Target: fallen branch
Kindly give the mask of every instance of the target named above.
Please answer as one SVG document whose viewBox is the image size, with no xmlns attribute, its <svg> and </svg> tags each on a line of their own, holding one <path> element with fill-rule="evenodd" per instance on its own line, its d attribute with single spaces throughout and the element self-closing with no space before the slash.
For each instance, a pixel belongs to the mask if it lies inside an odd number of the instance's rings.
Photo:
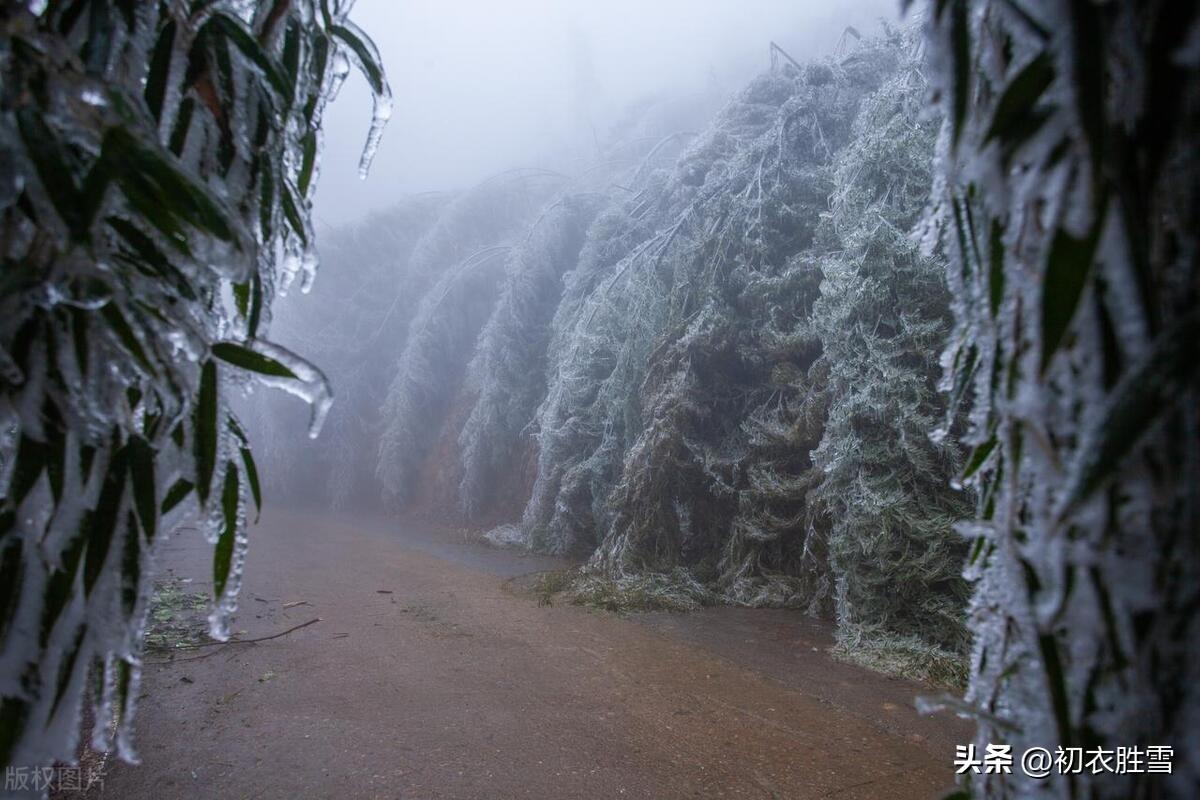
<svg viewBox="0 0 1200 800">
<path fill-rule="evenodd" d="M 192 644 L 186 644 L 178 645 L 175 650 L 192 649 L 197 649 L 207 647 L 240 644 L 248 644 L 271 640 L 278 638 L 321 621 L 321 618 L 316 618 L 271 635 L 247 639 L 233 639 L 222 642 L 215 641 Z"/>
</svg>

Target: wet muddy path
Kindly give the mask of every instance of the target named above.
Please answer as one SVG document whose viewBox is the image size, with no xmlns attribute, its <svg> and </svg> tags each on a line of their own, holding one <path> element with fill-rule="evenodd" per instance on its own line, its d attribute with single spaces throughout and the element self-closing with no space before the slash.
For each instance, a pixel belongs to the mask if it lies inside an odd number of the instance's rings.
<svg viewBox="0 0 1200 800">
<path fill-rule="evenodd" d="M 921 686 L 885 678 L 829 658 L 829 629 L 792 612 L 710 609 L 691 615 L 652 614 L 629 618 L 575 607 L 545 606 L 506 587 L 508 577 L 562 566 L 558 561 L 493 549 L 424 523 L 322 517 L 318 514 L 275 511 L 254 529 L 240 611 L 232 628 L 241 639 L 270 635 L 319 617 L 320 621 L 271 641 L 188 651 L 146 669 L 137 728 L 141 767 L 116 766 L 105 778 L 104 798 L 689 798 L 930 798 L 952 783 L 953 744 L 968 739 L 961 721 L 917 716 L 911 705 Z M 209 575 L 209 546 L 197 534 L 183 530 L 165 545 L 160 566 L 202 588 Z"/>
</svg>

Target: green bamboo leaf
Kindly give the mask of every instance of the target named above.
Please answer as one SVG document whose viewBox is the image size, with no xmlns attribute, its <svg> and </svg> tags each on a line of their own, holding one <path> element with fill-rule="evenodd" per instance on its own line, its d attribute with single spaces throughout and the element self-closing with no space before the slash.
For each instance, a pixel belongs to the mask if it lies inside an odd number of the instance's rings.
<svg viewBox="0 0 1200 800">
<path fill-rule="evenodd" d="M 975 448 L 962 474 L 961 479 L 965 481 L 977 472 L 987 460 L 997 445 L 997 438 L 993 435 L 989 440 Z"/>
<path fill-rule="evenodd" d="M 53 500 L 56 505 L 61 501 L 65 477 L 66 459 L 66 436 L 57 430 L 48 433 L 46 470 Z"/>
<path fill-rule="evenodd" d="M 1200 341 L 1200 312 L 1194 310 L 1158 335 L 1147 353 L 1127 371 L 1112 392 L 1102 414 L 1095 419 L 1086 431 L 1070 471 L 1072 477 L 1065 490 L 1057 517 L 1062 520 L 1075 511 L 1122 469 L 1128 455 L 1147 432 L 1175 409 L 1186 394 L 1185 388 L 1195 382 L 1200 362 L 1195 356 L 1196 342 Z"/>
<path fill-rule="evenodd" d="M 161 120 L 163 106 L 170 69 L 176 30 L 176 23 L 172 20 L 163 25 L 151 57 L 144 90 L 144 96 L 151 113 L 156 120 Z"/>
<path fill-rule="evenodd" d="M 122 561 L 122 575 L 121 596 L 122 608 L 126 619 L 131 618 L 136 608 L 141 580 L 141 544 L 139 533 L 138 521 L 133 512 L 129 512 L 126 517 L 126 533 Z"/>
<path fill-rule="evenodd" d="M 313 42 L 313 52 L 309 64 L 310 75 L 314 82 L 318 84 L 323 83 L 328 62 L 329 48 L 329 38 L 320 35 Z M 306 125 L 312 126 L 316 109 L 321 99 L 320 92 L 311 92 L 304 108 L 304 114 Z"/>
<path fill-rule="evenodd" d="M 9 498 L 15 507 L 19 505 L 37 482 L 43 471 L 49 456 L 47 445 L 22 434 L 19 440 L 9 490 Z"/>
<path fill-rule="evenodd" d="M 70 683 L 82 644 L 89 627 L 85 624 L 80 626 L 73 639 L 73 643 L 60 662 L 55 694 L 49 718 L 53 719 Z"/>
<path fill-rule="evenodd" d="M 989 128 L 984 138 L 985 143 L 998 138 L 1011 146 L 1015 140 L 1023 140 L 1031 135 L 1026 122 L 1034 113 L 1036 105 L 1053 82 L 1056 75 L 1051 55 L 1047 52 L 1042 52 L 1030 61 L 1008 84 L 996 105 Z"/>
<path fill-rule="evenodd" d="M 1005 284 L 1004 262 L 1005 254 L 1005 247 L 1003 241 L 1003 225 L 997 220 L 993 220 L 991 227 L 989 239 L 990 244 L 989 251 L 989 296 L 991 313 L 993 318 L 997 316 L 1003 299 Z"/>
<path fill-rule="evenodd" d="M 39 179 L 57 213 L 73 234 L 80 235 L 82 227 L 79 210 L 82 204 L 79 189 L 71 178 L 78 171 L 58 145 L 62 138 L 51 132 L 38 108 L 30 106 L 16 111 L 17 128 Z"/>
<path fill-rule="evenodd" d="M 262 499 L 261 488 L 256 464 L 251 451 L 249 447 L 243 446 L 240 450 L 247 477 L 247 481 L 255 504 L 256 512 L 256 523 L 260 517 L 262 506 Z"/>
<path fill-rule="evenodd" d="M 260 193 L 259 204 L 260 220 L 259 220 L 262 239 L 265 242 L 270 240 L 272 236 L 275 205 L 275 185 L 274 172 L 269 161 L 264 159 L 265 167 L 260 174 Z"/>
<path fill-rule="evenodd" d="M 347 21 L 333 25 L 330 30 L 331 34 L 346 44 L 355 54 L 358 64 L 371 87 L 372 91 L 377 95 L 387 94 L 386 82 L 377 49 L 367 36 L 360 30 Z"/>
<path fill-rule="evenodd" d="M 85 525 L 87 533 L 87 543 L 83 577 L 85 592 L 90 594 L 102 573 L 118 523 L 120 507 L 125 488 L 128 456 L 128 448 L 122 447 L 116 451 L 105 475 L 95 508 L 87 514 Z"/>
<path fill-rule="evenodd" d="M 300 239 L 303 245 L 307 246 L 307 236 L 304 223 L 294 199 L 285 182 L 280 185 L 281 192 L 280 196 L 285 217 L 290 226 Z"/>
<path fill-rule="evenodd" d="M 1073 741 L 1068 690 L 1057 643 L 1053 634 L 1041 634 L 1038 640 L 1052 700 L 1052 706 L 1057 725 L 1060 743 L 1065 747 L 1071 745 Z"/>
<path fill-rule="evenodd" d="M 248 330 L 249 334 L 252 338 L 257 336 L 260 321 L 263 302 L 263 294 L 261 278 L 256 270 L 252 275 L 251 280 L 251 305 L 248 323 Z"/>
<path fill-rule="evenodd" d="M 290 105 L 294 98 L 299 78 L 301 30 L 298 22 L 294 19 L 289 19 L 286 28 L 282 57 L 283 72 L 288 84 L 287 98 Z"/>
<path fill-rule="evenodd" d="M 220 342 L 212 345 L 212 352 L 214 356 L 230 364 L 246 370 L 269 376 L 293 379 L 298 379 L 293 371 L 276 360 L 235 342 Z"/>
<path fill-rule="evenodd" d="M 195 108 L 195 100 L 189 96 L 181 102 L 168 144 L 169 150 L 177 156 L 181 155 L 190 131 L 191 123 Z"/>
<path fill-rule="evenodd" d="M 306 134 L 302 142 L 303 152 L 301 168 L 297 182 L 298 193 L 303 197 L 307 197 L 314 172 L 316 160 L 317 138 L 315 129 L 310 129 Z"/>
<path fill-rule="evenodd" d="M 1098 172 L 1104 155 L 1104 141 L 1107 70 L 1104 53 L 1108 52 L 1101 16 L 1105 11 L 1091 0 L 1071 0 L 1068 4 L 1072 20 L 1067 29 L 1073 40 L 1070 46 L 1073 95 L 1076 101 L 1078 118 L 1086 139 L 1094 171 Z"/>
<path fill-rule="evenodd" d="M 237 530 L 237 516 L 239 496 L 239 479 L 236 465 L 231 461 L 227 463 L 222 499 L 223 525 L 214 553 L 214 596 L 219 599 L 223 595 L 229 576 L 232 563 L 232 557 Z"/>
<path fill-rule="evenodd" d="M 40 624 L 39 645 L 44 648 L 47 644 L 52 630 L 68 600 L 74 595 L 78 570 L 87 541 L 86 531 L 87 519 L 63 551 L 60 559 L 61 567 L 53 571 L 47 581 L 43 597 L 43 611 Z"/>
<path fill-rule="evenodd" d="M 129 462 L 134 502 L 141 525 L 148 541 L 153 541 L 156 534 L 158 508 L 155 469 L 155 462 L 157 455 L 151 444 L 141 437 L 131 437 L 129 444 Z"/>
<path fill-rule="evenodd" d="M 132 680 L 132 667 L 129 661 L 123 658 L 117 659 L 116 706 L 118 724 L 129 716 L 130 709 L 129 697 Z"/>
<path fill-rule="evenodd" d="M 96 452 L 96 448 L 88 445 L 80 445 L 80 467 L 81 477 L 84 482 L 90 481 L 91 476 L 91 469 L 95 459 Z"/>
<path fill-rule="evenodd" d="M 953 69 L 952 141 L 955 148 L 961 139 L 966 123 L 967 113 L 970 103 L 971 43 L 969 20 L 969 3 L 965 0 L 951 0 L 951 26 Z"/>
<path fill-rule="evenodd" d="M 22 739 L 31 708 L 31 704 L 17 696 L 4 696 L 0 701 L 0 764 L 8 765 L 12 763 L 11 758 L 17 744 Z"/>
<path fill-rule="evenodd" d="M 163 153 L 138 139 L 123 128 L 113 127 L 106 133 L 103 144 L 104 156 L 123 190 L 140 198 L 140 202 L 154 201 L 160 204 L 191 226 L 226 242 L 240 244 L 227 213 L 208 191 L 192 180 Z"/>
<path fill-rule="evenodd" d="M 147 355 L 145 350 L 125 318 L 116 307 L 115 303 L 109 302 L 101 310 L 101 315 L 116 335 L 120 343 L 134 358 L 139 365 L 151 376 L 156 376 L 157 372 Z"/>
<path fill-rule="evenodd" d="M 23 540 L 17 537 L 12 537 L 2 544 L 3 549 L 0 555 L 0 641 L 5 641 L 18 604 L 24 579 L 23 558 Z M 0 528 L 0 536 L 5 531 Z"/>
<path fill-rule="evenodd" d="M 217 368 L 215 362 L 208 360 L 202 367 L 200 385 L 195 409 L 194 432 L 194 454 L 196 466 L 196 489 L 202 506 L 206 504 L 215 470 L 217 454 L 217 421 L 218 403 Z"/>
<path fill-rule="evenodd" d="M 1092 266 L 1104 215 L 1100 213 L 1089 234 L 1082 238 L 1075 237 L 1060 228 L 1051 243 L 1043 286 L 1041 315 L 1042 337 L 1041 371 L 1044 375 L 1054 355 L 1062 344 L 1078 306 Z"/>
<path fill-rule="evenodd" d="M 1101 572 L 1098 567 L 1093 566 L 1088 569 L 1091 587 L 1098 597 L 1104 623 L 1106 635 L 1116 668 L 1122 669 L 1129 663 L 1122 644 L 1113 604 Z"/>
<path fill-rule="evenodd" d="M 195 300 L 197 297 L 188 279 L 167 257 L 150 236 L 139 229 L 130 221 L 114 216 L 105 217 L 105 222 L 132 250 L 133 258 L 129 259 L 141 272 L 166 279 L 178 294 L 189 300 Z"/>
<path fill-rule="evenodd" d="M 209 23 L 229 40 L 265 77 L 273 90 L 282 98 L 286 99 L 289 95 L 287 82 L 283 75 L 245 25 L 227 14 L 218 13 L 213 15 Z"/>
<path fill-rule="evenodd" d="M 250 286 L 248 282 L 233 284 L 232 291 L 238 315 L 245 319 L 249 314 Z"/>
<path fill-rule="evenodd" d="M 166 514 L 180 504 L 193 490 L 194 486 L 191 482 L 184 479 L 178 479 L 171 487 L 168 491 L 161 505 L 161 513 Z"/>
<path fill-rule="evenodd" d="M 232 435 L 244 446 L 248 446 L 248 439 L 244 431 L 236 417 L 231 413 L 227 418 L 227 425 Z"/>
</svg>

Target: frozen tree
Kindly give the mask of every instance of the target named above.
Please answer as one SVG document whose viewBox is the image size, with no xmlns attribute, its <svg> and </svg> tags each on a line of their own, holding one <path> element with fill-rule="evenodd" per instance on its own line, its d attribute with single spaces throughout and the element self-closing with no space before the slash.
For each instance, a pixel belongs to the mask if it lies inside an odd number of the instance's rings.
<svg viewBox="0 0 1200 800">
<path fill-rule="evenodd" d="M 480 332 L 495 305 L 511 245 L 552 190 L 562 182 L 562 176 L 542 170 L 516 170 L 493 177 L 453 200 L 416 245 L 403 287 L 421 297 L 399 351 L 399 356 L 382 410 L 382 435 L 379 440 L 377 473 L 392 506 L 402 506 L 412 498 L 422 471 L 446 424 L 449 406 L 463 383 L 466 366 Z M 446 466 L 457 475 L 457 463 Z"/>
<path fill-rule="evenodd" d="M 969 616 L 975 639 L 969 691 L 958 708 L 979 720 L 978 740 L 1024 747 L 1174 747 L 1173 774 L 1082 774 L 1039 782 L 1020 774 L 975 776 L 965 791 L 987 797 L 1194 797 L 1200 781 L 1200 661 L 1196 660 L 1200 599 L 1200 404 L 1197 389 L 1200 275 L 1197 256 L 1200 111 L 1200 9 L 1195 2 L 1055 0 L 1045 2 L 948 0 L 927 11 L 935 91 L 945 114 L 931 231 L 948 249 L 955 324 L 944 359 L 946 391 L 970 414 L 963 438 L 975 447 L 962 474 L 979 494 L 975 520 L 961 528 L 970 540 L 969 575 L 977 585 Z"/>
<path fill-rule="evenodd" d="M 935 443 L 928 436 L 945 412 L 937 391 L 938 357 L 949 328 L 949 301 L 942 260 L 923 257 L 912 233 L 927 205 L 932 181 L 932 155 L 937 123 L 923 112 L 927 91 L 919 60 L 913 56 L 864 103 L 856 119 L 851 142 L 838 157 L 833 179 L 836 188 L 819 237 L 828 254 L 819 261 L 823 278 L 811 323 L 821 343 L 821 357 L 810 372 L 825 407 L 824 433 L 811 458 L 820 474 L 812 492 L 813 510 L 827 530 L 831 568 L 837 582 L 838 639 L 845 652 L 868 663 L 897 659 L 945 682 L 958 682 L 967 641 L 964 614 L 968 588 L 960 576 L 966 548 L 951 527 L 970 512 L 966 499 L 949 485 L 961 465 L 957 449 L 947 437 Z"/>
<path fill-rule="evenodd" d="M 579 266 L 585 235 L 599 210 L 625 195 L 655 167 L 671 160 L 691 135 L 686 131 L 708 112 L 708 97 L 654 97 L 635 105 L 604 139 L 596 141 L 597 159 L 581 164 L 571 176 L 544 170 L 516 170 L 498 175 L 456 197 L 415 247 L 402 282 L 405 298 L 415 298 L 423 312 L 394 343 L 398 358 L 382 413 L 378 474 L 393 505 L 405 506 L 417 499 L 453 502 L 473 518 L 503 513 L 496 504 L 519 499 L 529 490 L 521 464 L 531 460 L 532 413 L 545 397 L 547 348 L 560 307 L 571 302 L 565 292 Z M 466 301 L 470 309 L 458 314 L 458 301 Z"/>
<path fill-rule="evenodd" d="M 329 404 L 329 388 L 317 368 L 263 339 L 275 290 L 297 279 L 307 284 L 315 264 L 308 216 L 324 105 L 355 61 L 377 94 L 376 113 L 363 163 L 365 169 L 388 113 L 388 92 L 373 46 L 345 17 L 345 4 L 296 0 L 196 4 L 66 1 L 5 4 L 0 12 L 0 228 L 0 618 L 0 763 L 30 765 L 73 759 L 85 684 L 95 706 L 94 744 L 132 760 L 131 727 L 138 683 L 148 568 L 155 542 L 186 518 L 193 518 L 214 543 L 212 633 L 222 638 L 235 603 L 246 542 L 247 497 L 259 502 L 259 483 L 243 431 L 229 409 L 230 395 L 252 378 L 310 401 L 315 432 Z"/>
<path fill-rule="evenodd" d="M 452 198 L 439 192 L 408 196 L 386 211 L 378 212 L 353 225 L 323 234 L 319 245 L 322 276 L 310 294 L 292 294 L 275 306 L 271 335 L 323 365 L 339 396 L 325 423 L 321 447 L 315 448 L 289 434 L 281 405 L 289 401 L 275 393 L 256 393 L 243 416 L 251 430 L 259 463 L 263 466 L 265 486 L 273 492 L 291 492 L 306 499 L 325 498 L 335 510 L 355 503 L 377 503 L 383 491 L 376 477 L 377 443 L 382 421 L 380 410 L 393 375 L 387 363 L 387 353 L 403 345 L 419 296 L 410 289 L 419 282 L 412 274 L 414 250 Z"/>
<path fill-rule="evenodd" d="M 803 523 L 809 451 L 819 440 L 819 427 L 809 428 L 807 372 L 820 350 L 806 323 L 821 280 L 812 247 L 818 219 L 833 188 L 830 168 L 836 152 L 845 142 L 859 102 L 896 64 L 896 45 L 878 41 L 842 62 L 799 69 L 785 62 L 741 92 L 669 170 L 648 176 L 637 194 L 594 224 L 586 251 L 605 254 L 594 266 L 584 258 L 554 322 L 549 393 L 537 417 L 539 472 L 523 523 L 532 544 L 551 549 L 595 549 L 591 568 L 615 577 L 671 570 L 682 563 L 720 584 L 726 597 L 737 602 L 812 605 L 828 590 L 821 542 L 810 541 Z"/>
<path fill-rule="evenodd" d="M 413 254 L 446 266 L 404 279 L 422 299 L 409 330 L 383 414 L 380 474 L 394 501 L 456 498 L 470 517 L 512 521 L 514 508 L 498 508 L 498 498 L 527 498 L 520 522 L 495 529 L 492 539 L 585 558 L 588 566 L 570 590 L 577 599 L 609 605 L 624 602 L 685 608 L 708 602 L 785 606 L 838 615 L 841 652 L 873 665 L 949 683 L 961 682 L 966 641 L 963 612 L 968 587 L 960 575 L 965 545 L 952 526 L 970 503 L 949 485 L 960 464 L 955 438 L 928 439 L 946 411 L 937 391 L 938 361 L 951 316 L 941 256 L 924 257 L 910 235 L 929 199 L 937 122 L 918 114 L 927 92 L 917 33 L 888 30 L 834 59 L 802 66 L 775 48 L 772 69 L 750 82 L 699 133 L 662 128 L 669 103 L 651 103 L 618 126 L 600 164 L 563 183 L 540 213 L 496 225 L 487 185 L 452 203 Z"/>
<path fill-rule="evenodd" d="M 593 195 L 569 195 L 554 202 L 534 222 L 523 240 L 510 251 L 501 295 L 479 337 L 467 372 L 476 401 L 459 437 L 463 473 L 459 489 L 460 504 L 469 516 L 494 503 L 496 488 L 504 482 L 503 473 L 519 461 L 523 433 L 545 393 L 545 360 L 551 321 L 562 294 L 562 275 L 577 264 L 584 237 L 604 197 Z"/>
<path fill-rule="evenodd" d="M 450 247 L 436 242 L 461 228 L 479 250 L 432 281 L 411 326 L 387 402 L 380 473 L 393 498 L 403 501 L 432 484 L 443 500 L 450 480 L 467 515 L 497 515 L 497 497 L 528 497 L 520 524 L 498 527 L 492 539 L 585 558 L 589 565 L 571 590 L 576 598 L 607 605 L 631 602 L 680 608 L 716 601 L 839 612 L 843 651 L 873 664 L 954 683 L 962 674 L 964 583 L 959 574 L 964 545 L 951 527 L 966 502 L 948 486 L 959 456 L 950 438 L 935 445 L 926 435 L 944 413 L 937 392 L 937 357 L 949 323 L 949 300 L 941 262 L 921 256 L 909 235 L 928 199 L 936 123 L 917 118 L 925 93 L 915 33 L 890 31 L 833 60 L 801 67 L 776 49 L 773 68 L 742 91 L 699 134 L 663 131 L 663 103 L 653 104 L 618 127 L 601 165 L 566 183 L 541 213 L 508 229 L 480 226 L 488 186 L 453 204 L 430 235 L 429 254 Z M 460 463 L 447 450 L 456 434 Z"/>
</svg>

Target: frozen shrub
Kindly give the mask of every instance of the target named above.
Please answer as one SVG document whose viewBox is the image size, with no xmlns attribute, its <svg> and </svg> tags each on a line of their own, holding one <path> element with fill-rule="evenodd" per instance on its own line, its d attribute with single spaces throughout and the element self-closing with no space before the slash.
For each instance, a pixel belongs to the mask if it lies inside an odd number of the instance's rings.
<svg viewBox="0 0 1200 800">
<path fill-rule="evenodd" d="M 963 616 L 968 590 L 960 575 L 966 547 L 951 527 L 969 512 L 968 500 L 949 486 L 961 466 L 958 451 L 949 438 L 929 439 L 946 412 L 937 391 L 938 355 L 949 329 L 949 300 L 941 259 L 923 257 L 911 233 L 928 204 L 936 121 L 921 119 L 926 89 L 917 63 L 908 63 L 862 104 L 851 141 L 836 161 L 831 209 L 822 222 L 821 295 L 813 307 L 812 326 L 821 343 L 819 374 L 826 415 L 822 440 L 811 456 L 819 477 L 810 496 L 827 529 L 832 572 L 836 576 L 839 637 L 849 652 L 865 651 L 871 638 L 881 639 L 872 649 L 908 640 L 946 649 L 949 661 L 966 651 L 967 639 Z"/>
<path fill-rule="evenodd" d="M 524 239 L 511 250 L 499 299 L 479 337 L 468 370 L 470 389 L 477 399 L 459 437 L 463 474 L 459 489 L 460 501 L 467 515 L 493 502 L 492 490 L 501 480 L 501 473 L 516 462 L 521 437 L 545 391 L 546 353 L 550 332 L 550 322 L 561 298 L 563 273 L 575 267 L 586 231 L 597 212 L 601 197 L 595 195 L 566 196 L 549 206 L 530 228 Z"/>
<path fill-rule="evenodd" d="M 402 347 L 419 297 L 412 290 L 412 253 L 451 199 L 444 194 L 414 195 L 354 225 L 324 234 L 320 248 L 322 275 L 308 294 L 292 293 L 275 305 L 272 336 L 324 365 L 338 397 L 327 418 L 320 447 L 307 446 L 289 434 L 287 410 L 275 393 L 257 393 L 247 403 L 246 420 L 271 493 L 286 492 L 308 501 L 324 497 L 334 508 L 377 503 L 383 491 L 376 477 L 377 442 L 382 423 L 380 410 L 392 376 L 385 356 L 391 349 Z"/>
</svg>

